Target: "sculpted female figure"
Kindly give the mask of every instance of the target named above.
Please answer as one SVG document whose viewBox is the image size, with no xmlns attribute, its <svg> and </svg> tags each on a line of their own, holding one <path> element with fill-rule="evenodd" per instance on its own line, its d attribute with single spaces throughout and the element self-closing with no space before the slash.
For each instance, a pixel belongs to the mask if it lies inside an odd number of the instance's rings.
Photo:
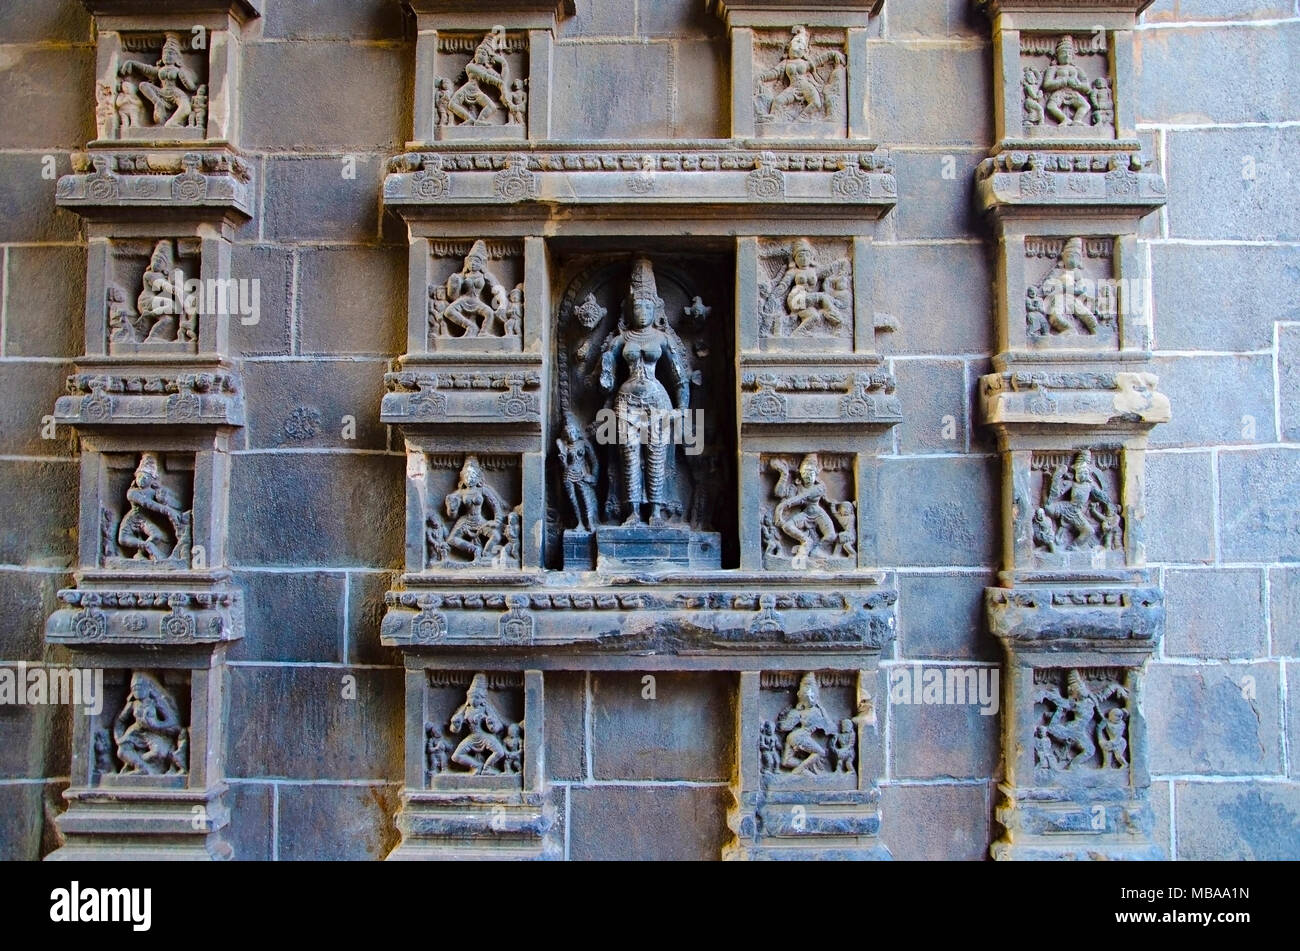
<svg viewBox="0 0 1300 951">
<path fill-rule="evenodd" d="M 190 513 L 181 510 L 180 500 L 160 481 L 158 457 L 152 453 L 144 453 L 126 495 L 130 507 L 123 517 L 118 530 L 118 542 L 125 551 L 134 551 L 133 558 L 143 560 L 164 560 L 172 556 L 189 525 Z M 170 534 L 159 519 L 164 519 L 170 524 Z"/>
<path fill-rule="evenodd" d="M 821 704 L 819 687 L 814 673 L 806 673 L 798 686 L 796 704 L 781 715 L 777 725 L 780 730 L 787 731 L 781 762 L 782 766 L 796 773 L 815 772 L 824 763 L 827 752 L 826 746 L 817 739 L 817 734 L 828 737 L 836 733 L 835 725 Z"/>
<path fill-rule="evenodd" d="M 505 720 L 489 699 L 485 675 L 477 672 L 473 677 L 468 689 L 465 702 L 454 713 L 449 724 L 449 731 L 455 735 L 468 728 L 469 734 L 457 746 L 451 756 L 451 761 L 479 774 L 495 773 L 501 771 L 494 765 L 506 755 L 506 748 L 497 735 L 506 725 Z"/>
<path fill-rule="evenodd" d="M 843 67 L 846 61 L 844 54 L 834 50 L 814 52 L 811 48 L 810 34 L 805 26 L 795 26 L 783 57 L 774 67 L 759 74 L 759 82 L 778 82 L 784 80 L 786 86 L 772 101 L 767 114 L 774 116 L 792 106 L 797 106 L 796 118 L 811 110 L 825 114 L 830 110 L 823 92 L 823 84 L 815 71 L 825 63 L 832 63 L 836 69 Z"/>
<path fill-rule="evenodd" d="M 690 399 L 690 384 L 699 380 L 690 370 L 684 345 L 667 323 L 663 301 L 658 295 L 652 264 L 648 258 L 638 257 L 633 264 L 629 293 L 617 332 L 605 339 L 600 358 L 599 385 L 607 392 L 614 392 L 613 409 L 618 426 L 623 500 L 625 507 L 625 526 L 644 524 L 642 504 L 648 504 L 650 525 L 665 525 L 666 477 L 671 434 L 670 420 L 674 409 L 687 410 Z M 656 375 L 662 370 L 673 391 L 671 395 Z"/>
<path fill-rule="evenodd" d="M 500 539 L 507 508 L 499 495 L 485 483 L 477 458 L 471 455 L 466 458 L 460 473 L 457 489 L 447 495 L 444 503 L 447 516 L 456 520 L 446 538 L 446 542 L 449 547 L 468 556 L 472 561 L 476 561 Z M 491 518 L 484 514 L 484 506 L 491 510 Z"/>
<path fill-rule="evenodd" d="M 153 66 L 133 60 L 124 61 L 119 68 L 120 75 L 124 77 L 137 73 L 149 80 L 138 84 L 138 92 L 152 105 L 154 124 L 170 127 L 185 126 L 192 113 L 191 96 L 199 87 L 197 74 L 184 64 L 179 36 L 174 33 L 167 33 L 162 48 L 159 62 Z"/>
<path fill-rule="evenodd" d="M 183 761 L 184 733 L 177 710 L 169 695 L 153 677 L 140 671 L 132 674 L 130 691 L 123 708 L 115 719 L 113 733 L 119 759 L 124 763 L 123 773 L 142 773 L 154 775 L 185 772 L 187 766 Z"/>
</svg>

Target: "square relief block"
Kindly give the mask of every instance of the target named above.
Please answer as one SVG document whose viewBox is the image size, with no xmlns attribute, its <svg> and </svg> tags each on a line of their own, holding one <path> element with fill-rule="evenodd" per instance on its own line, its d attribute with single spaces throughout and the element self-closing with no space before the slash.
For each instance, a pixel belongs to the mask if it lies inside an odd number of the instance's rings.
<svg viewBox="0 0 1300 951">
<path fill-rule="evenodd" d="M 427 344 L 430 351 L 521 351 L 524 299 L 523 281 L 524 271 L 522 241 L 441 241 L 430 241 Z"/>
<path fill-rule="evenodd" d="M 753 62 L 755 129 L 760 137 L 810 138 L 846 137 L 848 121 L 847 38 L 845 29 L 796 25 L 789 29 L 755 29 L 753 36 Z"/>
<path fill-rule="evenodd" d="M 124 789 L 162 788 L 183 789 L 188 785 L 190 772 L 191 674 L 185 670 L 106 669 L 104 673 L 104 696 L 102 712 L 90 719 L 88 734 L 90 746 L 88 786 Z"/>
<path fill-rule="evenodd" d="M 408 451 L 408 492 L 414 493 L 411 515 L 418 520 L 412 533 L 421 541 L 413 559 L 408 551 L 408 563 L 423 571 L 470 569 L 518 569 L 521 564 L 521 533 L 523 488 L 521 460 L 518 454 L 479 453 L 475 454 L 428 453 L 412 449 Z"/>
<path fill-rule="evenodd" d="M 1125 493 L 1124 453 L 1119 447 L 1102 447 L 1074 450 L 1038 450 L 1028 453 L 1028 471 L 1023 474 L 1024 501 L 1017 500 L 1016 518 L 1017 549 L 1017 566 L 1074 570 L 1126 567 L 1127 534 L 1132 528 L 1134 506 Z"/>
<path fill-rule="evenodd" d="M 112 241 L 108 255 L 103 317 L 108 354 L 115 355 L 192 354 L 198 351 L 200 313 L 206 307 L 200 281 L 200 238 L 164 238 L 156 241 L 122 239 Z"/>
<path fill-rule="evenodd" d="M 527 136 L 528 82 L 528 34 L 522 31 L 509 31 L 495 25 L 487 34 L 463 32 L 439 32 L 433 83 L 433 120 L 437 140 L 488 139 L 524 140 Z"/>
<path fill-rule="evenodd" d="M 562 288 L 555 332 L 555 386 L 548 444 L 550 452 L 546 563 L 554 568 L 593 568 L 593 558 L 611 565 L 706 567 L 733 566 L 737 563 L 735 508 L 735 334 L 728 279 L 734 272 L 734 258 L 727 255 L 668 256 L 584 255 L 562 263 L 558 283 Z"/>
<path fill-rule="evenodd" d="M 763 566 L 770 569 L 792 569 L 851 570 L 857 565 L 857 516 L 854 480 L 854 458 L 850 453 L 767 454 L 760 457 L 759 481 L 762 495 L 760 534 L 763 547 Z"/>
<path fill-rule="evenodd" d="M 524 764 L 525 720 L 523 673 L 515 672 L 428 671 L 424 702 L 424 764 L 425 788 L 435 789 L 521 790 Z"/>
<path fill-rule="evenodd" d="M 189 570 L 193 556 L 195 454 L 184 452 L 152 452 L 132 453 L 113 452 L 99 454 L 98 492 L 99 534 L 95 564 L 99 568 L 130 571 Z"/>
<path fill-rule="evenodd" d="M 185 30 L 111 33 L 100 33 L 100 75 L 96 87 L 95 116 L 99 141 L 192 141 L 224 137 L 219 132 L 209 136 L 209 106 L 211 101 L 209 53 L 216 47 L 209 32 L 200 26 Z"/>
<path fill-rule="evenodd" d="M 859 671 L 846 670 L 798 673 L 773 671 L 760 674 L 758 743 L 760 771 L 765 788 L 800 788 L 826 790 L 857 790 L 862 728 L 875 726 L 869 702 L 860 704 Z"/>
<path fill-rule="evenodd" d="M 1128 785 L 1130 781 L 1130 718 L 1137 714 L 1128 668 L 1092 668 L 1042 668 L 1033 671 L 1033 712 L 1029 722 L 1033 733 L 1024 740 L 1033 753 L 1034 786 L 1082 785 Z"/>
<path fill-rule="evenodd" d="M 1115 91 L 1106 32 L 1098 30 L 1091 34 L 1051 33 L 1020 33 L 1020 51 L 1023 133 L 1028 138 L 1115 139 Z"/>
<path fill-rule="evenodd" d="M 854 311 L 851 243 L 847 240 L 798 238 L 784 241 L 762 241 L 759 246 L 757 283 L 760 345 L 764 350 L 817 352 L 834 351 L 847 352 L 852 349 L 854 334 Z"/>
<path fill-rule="evenodd" d="M 1120 337 L 1119 316 L 1143 305 L 1145 285 L 1137 281 L 1131 290 L 1126 281 L 1117 280 L 1115 262 L 1115 239 L 1108 237 L 1029 237 L 1025 239 L 1025 275 L 1028 282 L 1024 298 L 1025 338 L 1032 349 L 1070 349 L 1118 349 Z"/>
</svg>

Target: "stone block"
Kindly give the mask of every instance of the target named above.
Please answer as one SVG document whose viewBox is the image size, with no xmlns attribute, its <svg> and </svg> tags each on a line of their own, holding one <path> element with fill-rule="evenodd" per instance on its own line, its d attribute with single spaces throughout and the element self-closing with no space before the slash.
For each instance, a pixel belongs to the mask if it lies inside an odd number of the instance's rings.
<svg viewBox="0 0 1300 951">
<path fill-rule="evenodd" d="M 570 859 L 577 860 L 716 860 L 731 834 L 726 826 L 726 812 L 732 800 L 731 790 L 725 786 L 689 786 L 655 785 L 643 786 L 602 785 L 591 787 L 570 786 Z"/>
<path fill-rule="evenodd" d="M 897 4 L 886 9 L 886 34 L 889 39 L 908 39 L 925 38 L 950 40 L 955 37 L 970 37 L 987 38 L 989 30 L 988 20 L 974 5 L 964 0 L 929 0 L 929 2 Z"/>
<path fill-rule="evenodd" d="M 348 785 L 287 784 L 280 786 L 278 853 L 281 860 L 339 860 L 358 861 L 383 859 L 397 844 L 399 835 L 393 818 L 400 805 L 400 788 L 392 784 Z"/>
<path fill-rule="evenodd" d="M 557 45 L 554 50 L 552 69 L 552 137 L 585 140 L 662 139 L 670 137 L 668 67 L 669 47 L 665 44 L 613 43 L 596 45 Z"/>
<path fill-rule="evenodd" d="M 1294 689 L 1288 688 L 1286 700 L 1287 705 L 1286 714 L 1287 721 L 1286 730 L 1290 742 L 1294 742 L 1294 738 L 1300 737 L 1300 695 Z M 1290 662 L 1285 664 L 1285 672 L 1288 685 L 1300 682 L 1300 663 Z M 1290 746 L 1288 749 L 1289 774 L 1292 779 L 1300 778 L 1300 763 L 1296 762 L 1294 757 L 1289 755 Z"/>
<path fill-rule="evenodd" d="M 636 3 L 637 35 L 644 37 L 669 36 L 682 34 L 693 36 L 712 34 L 720 38 L 725 32 L 722 20 L 711 13 L 706 4 L 688 0 L 655 0 L 651 3 Z"/>
<path fill-rule="evenodd" d="M 79 471 L 75 461 L 38 461 L 0 460 L 0 484 L 8 488 L 0 494 L 0 564 L 57 567 L 71 566 L 75 555 L 75 540 L 78 511 Z"/>
<path fill-rule="evenodd" d="M 227 799 L 231 814 L 231 821 L 226 830 L 226 839 L 232 845 L 235 861 L 270 861 L 273 857 L 272 845 L 274 840 L 274 799 L 277 792 L 272 784 L 237 782 L 231 784 Z"/>
<path fill-rule="evenodd" d="M 990 833 L 990 812 L 987 783 L 969 784 L 881 785 L 882 840 L 897 861 L 979 861 L 986 858 Z"/>
<path fill-rule="evenodd" d="M 1220 491 L 1221 559 L 1228 562 L 1268 561 L 1289 562 L 1300 561 L 1300 510 L 1294 502 L 1300 495 L 1300 449 L 1270 448 L 1250 451 L 1221 453 L 1219 459 Z"/>
<path fill-rule="evenodd" d="M 337 42 L 307 43 L 251 43 L 244 49 L 241 81 L 243 146 L 254 149 L 292 149 L 394 151 L 410 136 L 411 124 L 412 58 L 386 46 L 368 46 Z"/>
<path fill-rule="evenodd" d="M 546 713 L 545 757 L 547 777 L 552 781 L 580 781 L 587 778 L 586 707 L 586 673 L 579 671 L 556 671 L 544 673 Z"/>
<path fill-rule="evenodd" d="M 1252 658 L 1268 655 L 1265 614 L 1264 573 L 1261 569 L 1218 569 L 1214 570 L 1167 570 L 1164 579 L 1166 618 L 1165 654 L 1218 658 Z"/>
<path fill-rule="evenodd" d="M 1217 503 L 1213 494 L 1212 459 L 1208 452 L 1149 452 L 1145 460 L 1146 517 L 1143 522 L 1148 561 L 1155 563 L 1208 563 L 1214 561 L 1214 511 Z"/>
<path fill-rule="evenodd" d="M 286 249 L 262 245 L 236 244 L 231 251 L 231 276 L 238 280 L 255 281 L 257 311 L 255 323 L 244 323 L 244 316 L 232 317 L 230 323 L 231 350 L 236 354 L 246 357 L 289 355 L 295 347 L 291 290 L 294 274 L 293 254 Z M 250 375 L 246 367 L 245 381 Z"/>
<path fill-rule="evenodd" d="M 57 207 L 54 198 L 57 177 L 71 173 L 72 169 L 66 153 L 55 153 L 55 179 L 43 177 L 43 154 L 36 152 L 0 152 L 0 243 L 49 243 L 75 241 L 80 233 L 80 219 L 71 212 Z"/>
<path fill-rule="evenodd" d="M 1291 248 L 1166 244 L 1151 245 L 1154 300 L 1155 346 L 1167 350 L 1254 351 L 1272 348 L 1275 320 L 1300 320 L 1300 302 L 1292 291 L 1300 277 L 1300 264 Z"/>
<path fill-rule="evenodd" d="M 5 130 L 4 143 L 6 148 L 36 150 L 77 149 L 95 137 L 93 100 L 95 55 L 92 46 L 88 45 L 58 48 L 47 46 L 6 46 L 4 66 L 7 79 L 4 96 L 0 96 L 0 127 Z M 43 181 L 52 193 L 54 181 Z M 71 89 L 82 94 L 68 94 Z"/>
<path fill-rule="evenodd" d="M 43 357 L 76 356 L 84 352 L 84 319 L 86 284 L 86 248 L 75 245 L 61 246 L 15 246 L 8 248 L 8 272 L 5 279 L 6 302 L 5 339 L 5 354 L 10 357 L 24 356 Z"/>
<path fill-rule="evenodd" d="M 1142 15 L 1143 22 L 1151 23 L 1223 21 L 1279 18 L 1291 16 L 1294 12 L 1291 0 L 1157 0 Z"/>
<path fill-rule="evenodd" d="M 237 664 L 230 669 L 231 696 L 228 723 L 228 774 L 234 778 L 347 779 L 395 779 L 403 775 L 404 684 L 401 670 L 298 666 L 272 666 Z M 282 827 L 300 833 L 304 827 L 285 821 L 282 802 Z"/>
<path fill-rule="evenodd" d="M 390 567 L 401 564 L 404 533 L 404 465 L 401 456 L 333 454 L 241 454 L 232 460 L 230 549 L 233 563 L 258 566 L 301 565 Z"/>
<path fill-rule="evenodd" d="M 310 3 L 303 3 L 299 0 L 270 0 L 265 6 L 262 22 L 262 36 L 269 39 L 318 40 L 403 40 L 402 6 L 385 0 L 314 0 Z"/>
<path fill-rule="evenodd" d="M 874 245 L 873 254 L 876 264 L 875 311 L 893 316 L 899 329 L 877 336 L 878 346 L 886 353 L 957 355 L 989 353 L 993 347 L 992 274 L 988 253 L 979 243 L 935 245 Z M 932 280 L 916 281 L 918 274 L 932 275 Z"/>
<path fill-rule="evenodd" d="M 242 571 L 235 573 L 245 594 L 245 637 L 233 644 L 228 655 L 233 660 L 338 663 L 342 647 L 345 575 L 319 572 Z"/>
<path fill-rule="evenodd" d="M 1282 23 L 1268 28 L 1215 26 L 1211 28 L 1141 30 L 1134 58 L 1136 74 L 1136 104 L 1139 123 L 1210 124 L 1277 121 L 1294 117 L 1300 110 L 1300 97 L 1290 83 L 1277 81 L 1292 71 L 1294 50 L 1300 42 L 1300 23 Z"/>
<path fill-rule="evenodd" d="M 869 126 L 871 139 L 896 145 L 919 145 L 986 146 L 992 143 L 991 79 L 993 70 L 989 47 L 967 48 L 873 44 L 869 54 L 870 76 Z M 898 77 L 909 77 L 901 83 Z"/>
<path fill-rule="evenodd" d="M 1212 783 L 1178 782 L 1175 787 L 1178 860 L 1197 861 L 1293 861 L 1300 857 L 1300 783 L 1250 782 Z"/>
<path fill-rule="evenodd" d="M 1300 656 L 1300 567 L 1276 567 L 1269 570 L 1270 611 L 1272 654 L 1291 657 Z"/>
<path fill-rule="evenodd" d="M 65 392 L 67 375 L 72 372 L 72 364 L 15 360 L 6 362 L 4 375 L 0 377 L 0 455 L 71 456 L 75 447 L 71 430 L 66 428 L 53 429 L 43 421 L 52 412 L 55 401 Z M 54 438 L 44 438 L 52 429 Z"/>
<path fill-rule="evenodd" d="M 927 573 L 915 574 L 904 572 L 898 575 L 899 596 L 898 609 L 898 654 L 904 659 L 968 659 L 997 662 L 1001 657 L 1001 648 L 987 631 L 984 618 L 983 588 L 994 583 L 993 575 L 982 573 Z"/>
<path fill-rule="evenodd" d="M 47 0 L 41 3 L 7 5 L 0 9 L 0 44 L 65 42 L 90 44 L 92 37 L 92 17 L 79 0 Z"/>
<path fill-rule="evenodd" d="M 1267 354 L 1251 355 L 1156 357 L 1152 369 L 1159 378 L 1159 390 L 1168 397 L 1173 410 L 1171 421 L 1153 430 L 1149 444 L 1154 447 L 1225 445 L 1272 442 L 1275 437 L 1272 358 Z"/>
<path fill-rule="evenodd" d="M 882 563 L 899 566 L 977 566 L 995 563 L 999 530 L 998 507 L 998 465 L 992 457 L 957 457 L 925 459 L 882 460 L 878 511 L 891 513 L 888 522 L 878 528 Z"/>
<path fill-rule="evenodd" d="M 570 37 L 611 36 L 630 37 L 635 31 L 636 5 L 605 0 L 574 0 L 575 16 L 565 18 L 557 22 L 557 37 L 561 40 Z"/>
<path fill-rule="evenodd" d="M 385 361 L 278 361 L 248 362 L 244 368 L 249 448 L 279 448 L 290 449 L 323 448 L 382 450 L 387 448 L 387 427 L 379 422 L 379 409 L 384 390 Z"/>
<path fill-rule="evenodd" d="M 1278 327 L 1278 350 L 1277 367 L 1279 391 L 1278 396 L 1282 440 L 1289 442 L 1300 442 L 1300 324 L 1285 324 Z"/>
<path fill-rule="evenodd" d="M 83 715 L 85 707 L 53 703 L 48 690 L 49 678 L 37 673 L 46 689 L 46 701 L 38 704 L 8 703 L 0 704 L 0 734 L 6 738 L 0 749 L 0 779 L 29 779 L 68 775 L 70 754 L 71 717 Z M 16 677 L 21 673 L 28 677 L 40 668 L 20 668 L 6 663 L 4 667 Z M 30 696 L 24 692 L 20 697 L 25 700 Z"/>
<path fill-rule="evenodd" d="M 346 248 L 312 249 L 301 253 L 298 289 L 298 316 L 302 353 L 374 353 L 390 355 L 404 351 L 406 338 L 406 284 L 407 254 L 405 249 L 384 247 L 361 249 Z M 382 378 L 382 369 L 375 369 L 376 378 Z"/>
<path fill-rule="evenodd" d="M 277 157 L 266 160 L 265 194 L 279 196 L 268 206 L 264 227 L 266 239 L 282 241 L 309 241 L 313 240 L 373 242 L 379 230 L 379 195 L 385 170 L 384 163 L 379 156 L 357 154 L 354 178 L 345 178 L 345 156 L 317 157 Z"/>
<path fill-rule="evenodd" d="M 1157 774 L 1224 776 L 1279 773 L 1282 767 L 1277 665 L 1260 663 L 1247 665 L 1206 664 L 1197 666 L 1153 664 L 1148 669 L 1144 701 L 1152 773 Z"/>
<path fill-rule="evenodd" d="M 677 41 L 673 49 L 675 89 L 669 91 L 672 97 L 670 121 L 671 133 L 677 137 L 702 139 L 727 138 L 730 132 L 729 115 L 726 108 L 720 108 L 718 104 L 725 101 L 730 82 L 728 45 L 720 39 L 710 42 Z"/>
<path fill-rule="evenodd" d="M 970 193 L 970 184 L 980 161 L 987 156 L 985 151 L 954 148 L 946 152 L 891 149 L 899 191 L 898 204 L 888 218 L 898 238 L 904 240 L 969 237 L 980 232 L 981 225 Z"/>
<path fill-rule="evenodd" d="M 731 674 L 660 672 L 645 674 L 633 672 L 603 672 L 592 675 L 592 767 L 595 780 L 664 780 L 721 781 L 731 778 L 735 756 L 735 679 Z"/>
<path fill-rule="evenodd" d="M 0 783 L 0 861 L 36 861 L 58 846 L 53 819 L 63 808 L 61 793 L 67 782 L 50 782 L 42 783 Z"/>
<path fill-rule="evenodd" d="M 983 716 L 979 703 L 953 704 L 891 703 L 889 710 L 891 737 L 890 741 L 891 777 L 899 779 L 978 779 L 991 777 L 1000 760 L 999 731 L 1001 719 L 995 712 Z"/>
<path fill-rule="evenodd" d="M 967 435 L 967 400 L 963 361 L 895 359 L 893 368 L 903 409 L 903 423 L 895 429 L 899 454 L 906 455 L 962 452 L 965 448 Z"/>
<path fill-rule="evenodd" d="M 45 620 L 58 606 L 56 596 L 58 589 L 72 584 L 71 575 L 61 571 L 20 570 L 0 569 L 0 615 L 6 622 L 0 629 L 0 660 L 36 662 L 45 658 L 44 629 Z"/>
<path fill-rule="evenodd" d="M 1300 185 L 1300 174 L 1292 160 L 1300 146 L 1300 127 L 1275 128 L 1191 129 L 1166 132 L 1169 161 L 1168 180 L 1172 183 L 1166 208 L 1170 237 L 1183 238 L 1297 241 L 1300 237 L 1300 205 L 1292 199 Z"/>
<path fill-rule="evenodd" d="M 380 626 L 385 613 L 384 594 L 396 584 L 396 573 L 384 571 L 354 571 L 348 573 L 348 610 L 346 643 L 348 652 L 344 662 L 359 664 L 401 666 L 401 651 L 380 644 Z"/>
</svg>

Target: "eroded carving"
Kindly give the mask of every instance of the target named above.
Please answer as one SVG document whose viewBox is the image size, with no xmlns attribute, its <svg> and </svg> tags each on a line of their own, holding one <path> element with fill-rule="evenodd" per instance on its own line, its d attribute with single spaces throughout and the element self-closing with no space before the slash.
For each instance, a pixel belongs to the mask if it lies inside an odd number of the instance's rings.
<svg viewBox="0 0 1300 951">
<path fill-rule="evenodd" d="M 842 123 L 845 99 L 847 58 L 843 50 L 843 34 L 838 32 L 835 37 L 819 35 L 815 41 L 807 26 L 797 25 L 791 29 L 788 40 L 783 42 L 778 32 L 758 33 L 755 38 L 755 114 L 760 127 L 776 123 Z"/>
<path fill-rule="evenodd" d="M 477 672 L 471 679 L 463 701 L 450 716 L 446 731 L 434 722 L 426 722 L 426 767 L 431 774 L 456 773 L 479 775 L 514 775 L 521 772 L 524 737 L 523 722 L 513 722 L 501 711 L 490 695 L 488 676 Z M 456 737 L 464 734 L 453 748 L 446 737 Z"/>
<path fill-rule="evenodd" d="M 1048 770 L 1097 769 L 1121 769 L 1128 766 L 1128 709 L 1129 691 L 1120 681 L 1120 672 L 1102 669 L 1049 669 L 1035 672 L 1036 690 L 1033 698 L 1039 715 L 1034 730 L 1033 746 L 1036 768 Z"/>
<path fill-rule="evenodd" d="M 477 455 L 467 455 L 460 466 L 455 486 L 442 498 L 441 513 L 431 505 L 425 515 L 426 564 L 431 567 L 516 567 L 520 564 L 521 505 L 508 505 L 503 495 L 485 479 L 484 466 Z M 489 457 L 493 465 L 503 469 L 508 468 L 502 459 Z M 434 469 L 445 469 L 447 459 Z M 514 469 L 510 466 L 509 475 L 513 481 Z"/>
<path fill-rule="evenodd" d="M 1107 68 L 1104 37 L 1094 37 L 1080 44 L 1070 35 L 1059 36 L 1022 36 L 1022 69 L 1023 119 L 1025 130 L 1030 134 L 1114 134 L 1114 98 Z M 1095 74 L 1092 78 L 1080 59 L 1092 60 Z"/>
<path fill-rule="evenodd" d="M 766 467 L 777 476 L 770 495 L 773 501 L 764 507 L 761 529 L 764 546 L 764 563 L 769 567 L 817 568 L 852 567 L 857 556 L 856 506 L 850 499 L 833 499 L 827 485 L 823 480 L 823 461 L 817 453 L 808 453 L 796 462 L 796 457 L 783 455 L 765 458 Z M 835 455 L 826 459 L 833 462 L 839 492 L 851 495 L 850 459 Z"/>
<path fill-rule="evenodd" d="M 1026 291 L 1026 329 L 1031 340 L 1043 340 L 1054 337 L 1077 335 L 1096 337 L 1115 334 L 1119 304 L 1116 283 L 1110 279 L 1114 243 L 1109 239 L 1095 239 L 1086 242 L 1081 236 L 1064 239 L 1032 239 L 1025 244 L 1028 258 L 1054 257 L 1054 264 L 1040 283 L 1030 285 Z"/>
<path fill-rule="evenodd" d="M 1124 542 L 1124 521 L 1119 502 L 1120 476 L 1119 453 L 1112 450 L 1098 451 L 1096 459 L 1092 451 L 1085 449 L 1077 452 L 1067 466 L 1068 453 L 1036 452 L 1031 461 L 1031 475 L 1037 486 L 1037 504 L 1032 515 L 1033 546 L 1036 553 L 1051 555 L 1080 551 L 1122 551 Z"/>
<path fill-rule="evenodd" d="M 191 344 L 196 340 L 199 303 L 184 292 L 186 276 L 180 268 L 176 244 L 172 239 L 162 239 L 155 244 L 141 279 L 141 286 L 134 311 L 126 302 L 126 296 L 121 287 L 111 283 L 106 290 L 106 307 L 110 346 L 115 352 L 122 345 Z"/>
<path fill-rule="evenodd" d="M 837 257 L 825 264 L 821 263 L 810 240 L 801 238 L 765 257 L 779 263 L 779 274 L 773 274 L 770 280 L 759 283 L 760 332 L 764 338 L 832 337 L 847 340 L 852 338 L 852 292 L 851 265 L 847 257 Z"/>
<path fill-rule="evenodd" d="M 146 672 L 136 671 L 131 674 L 130 688 L 123 707 L 113 723 L 113 739 L 116 746 L 116 755 L 121 764 L 120 773 L 124 775 L 140 774 L 146 775 L 183 774 L 188 772 L 188 729 L 183 725 L 176 701 L 155 676 Z M 96 750 L 97 759 L 103 760 L 101 751 Z"/>
<path fill-rule="evenodd" d="M 854 777 L 856 769 L 859 720 L 866 716 L 831 715 L 828 705 L 849 715 L 853 710 L 849 689 L 852 685 L 852 676 L 846 672 L 823 675 L 825 682 L 815 672 L 806 672 L 799 678 L 792 703 L 787 699 L 776 715 L 762 720 L 759 730 L 760 769 L 766 777 L 805 778 L 815 781 L 832 780 L 836 777 Z M 789 697 L 787 683 L 793 686 L 791 675 L 764 674 L 763 685 L 766 693 Z M 823 686 L 832 686 L 837 694 L 831 701 L 823 697 Z"/>
<path fill-rule="evenodd" d="M 208 106 L 208 88 L 204 81 L 207 66 L 205 50 L 188 49 L 180 33 L 168 32 L 161 35 L 142 35 L 124 38 L 124 50 L 112 81 L 98 84 L 96 90 L 97 132 L 101 138 L 138 138 L 157 134 L 165 128 L 167 137 L 201 138 L 205 136 Z"/>
<path fill-rule="evenodd" d="M 143 561 L 187 567 L 189 562 L 192 514 L 182 499 L 178 478 L 173 477 L 177 484 L 176 489 L 164 483 L 159 454 L 149 452 L 141 454 L 130 483 L 125 490 L 126 511 L 118 522 L 115 537 L 101 538 L 103 550 L 112 554 L 105 560 L 111 562 L 121 559 L 131 562 Z M 110 513 L 101 517 L 105 522 L 115 517 Z"/>
<path fill-rule="evenodd" d="M 520 283 L 510 290 L 486 267 L 489 255 L 485 242 L 479 240 L 472 245 L 460 270 L 450 275 L 444 283 L 430 288 L 429 317 L 431 335 L 442 338 L 518 337 L 522 330 L 523 302 L 523 287 Z"/>
<path fill-rule="evenodd" d="M 509 41 L 504 26 L 496 25 L 478 42 L 468 63 L 452 77 L 442 77 L 436 80 L 434 95 L 435 123 L 444 128 L 462 126 L 521 126 L 525 124 L 528 97 L 525 78 L 511 76 L 523 66 L 517 50 Z M 443 42 L 442 55 L 448 55 L 464 44 L 463 40 L 453 38 Z"/>
</svg>

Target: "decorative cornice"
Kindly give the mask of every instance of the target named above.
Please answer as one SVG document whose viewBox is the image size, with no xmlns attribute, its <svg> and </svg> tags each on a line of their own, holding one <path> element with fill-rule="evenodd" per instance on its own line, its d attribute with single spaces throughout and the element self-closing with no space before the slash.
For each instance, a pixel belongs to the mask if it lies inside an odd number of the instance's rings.
<svg viewBox="0 0 1300 951">
<path fill-rule="evenodd" d="M 252 217 L 253 191 L 251 168 L 241 157 L 227 150 L 176 152 L 173 146 L 171 153 L 147 153 L 135 150 L 97 150 L 87 153 L 72 153 L 73 174 L 62 176 L 56 185 L 56 204 L 81 212 L 96 212 L 109 215 L 120 210 L 152 209 L 161 212 L 176 210 L 211 209 L 234 213 L 244 218 Z"/>
</svg>

